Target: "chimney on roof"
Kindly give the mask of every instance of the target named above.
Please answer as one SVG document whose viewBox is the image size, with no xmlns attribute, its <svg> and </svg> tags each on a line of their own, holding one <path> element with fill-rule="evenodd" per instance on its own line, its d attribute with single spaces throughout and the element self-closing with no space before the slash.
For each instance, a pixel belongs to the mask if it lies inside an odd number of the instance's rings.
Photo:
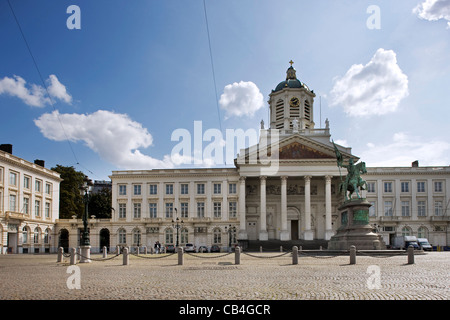
<svg viewBox="0 0 450 320">
<path fill-rule="evenodd" d="M 33 161 L 35 162 L 34 163 L 42 167 L 45 167 L 45 162 L 46 161 L 37 159 Z"/>
<path fill-rule="evenodd" d="M 12 154 L 12 146 L 13 148 L 12 144 L 1 144 L 0 146 L 0 150 L 6 152 L 10 154 Z"/>
<path fill-rule="evenodd" d="M 417 159 L 416 161 L 412 162 L 412 167 L 415 168 L 419 167 L 419 162 Z"/>
</svg>

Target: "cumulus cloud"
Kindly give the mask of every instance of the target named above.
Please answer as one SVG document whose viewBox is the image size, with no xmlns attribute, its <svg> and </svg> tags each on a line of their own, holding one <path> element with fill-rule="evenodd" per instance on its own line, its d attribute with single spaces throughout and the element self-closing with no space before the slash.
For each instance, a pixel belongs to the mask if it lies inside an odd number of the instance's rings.
<svg viewBox="0 0 450 320">
<path fill-rule="evenodd" d="M 43 107 L 51 102 L 49 98 L 46 94 L 45 88 L 35 84 L 31 84 L 28 89 L 25 81 L 21 76 L 14 75 L 13 78 L 5 77 L 0 80 L 0 95 L 5 94 L 19 98 L 27 105 L 35 107 Z M 58 78 L 54 75 L 50 75 L 47 81 L 49 94 L 53 97 L 70 104 L 73 98 L 68 94 L 65 86 L 59 82 Z"/>
<path fill-rule="evenodd" d="M 447 20 L 447 28 L 450 28 L 450 0 L 426 0 L 418 5 L 413 9 L 413 13 L 417 15 L 421 19 L 432 21 L 436 21 L 442 19 Z"/>
<path fill-rule="evenodd" d="M 50 140 L 59 141 L 69 140 L 73 142 L 82 141 L 92 150 L 96 152 L 103 159 L 123 169 L 137 169 L 170 168 L 174 166 L 169 156 L 165 156 L 163 160 L 156 159 L 142 153 L 139 149 L 146 148 L 152 145 L 153 138 L 146 128 L 144 128 L 141 124 L 130 119 L 128 115 L 115 113 L 110 111 L 99 110 L 91 114 L 61 114 L 57 111 L 50 113 L 46 113 L 34 120 L 36 125 L 44 136 Z"/>
<path fill-rule="evenodd" d="M 420 165 L 425 166 L 432 166 L 449 165 L 450 161 L 450 143 L 437 139 L 426 140 L 420 137 L 411 136 L 403 132 L 398 132 L 393 135 L 392 140 L 378 145 L 370 142 L 367 145 L 368 148 L 360 155 L 361 160 L 366 162 L 367 166 L 385 167 L 388 166 L 394 167 L 403 166 L 411 166 L 412 161 L 419 160 Z"/>
<path fill-rule="evenodd" d="M 361 116 L 382 115 L 396 111 L 401 100 L 408 95 L 408 78 L 402 71 L 398 65 L 395 52 L 391 50 L 386 50 L 379 48 L 372 58 L 366 65 L 358 64 L 352 65 L 343 77 L 337 78 L 331 91 L 331 106 L 340 105 L 348 115 L 355 116 Z"/>
<path fill-rule="evenodd" d="M 242 116 L 253 116 L 256 111 L 263 107 L 264 103 L 263 96 L 257 86 L 252 82 L 247 82 L 241 81 L 238 83 L 236 82 L 225 86 L 224 91 L 220 98 L 219 102 L 221 109 L 226 110 L 226 118 L 229 118 L 233 116 L 241 117 Z"/>
</svg>

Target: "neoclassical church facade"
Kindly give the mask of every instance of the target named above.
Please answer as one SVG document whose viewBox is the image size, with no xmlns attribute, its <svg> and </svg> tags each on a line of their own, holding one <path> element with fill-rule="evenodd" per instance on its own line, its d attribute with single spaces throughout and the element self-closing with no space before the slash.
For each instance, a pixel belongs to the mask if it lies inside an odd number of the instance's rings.
<svg viewBox="0 0 450 320">
<path fill-rule="evenodd" d="M 343 203 L 343 195 L 339 193 L 339 185 L 346 172 L 338 167 L 328 119 L 324 128 L 316 128 L 314 121 L 314 91 L 297 78 L 296 71 L 291 64 L 286 73 L 286 78 L 277 85 L 269 95 L 270 121 L 267 129 L 262 122 L 258 143 L 240 151 L 234 161 L 235 166 L 231 168 L 152 169 L 113 171 L 110 177 L 112 182 L 112 219 L 102 219 L 90 218 L 89 223 L 92 252 L 98 251 L 104 246 L 112 247 L 119 245 L 152 247 L 157 240 L 164 245 L 193 243 L 196 247 L 217 245 L 224 249 L 239 242 L 281 240 L 329 240 L 340 226 L 338 207 Z M 449 230 L 450 216 L 448 210 L 450 198 L 450 167 L 421 167 L 415 161 L 411 167 L 368 168 L 363 177 L 367 182 L 367 189 L 362 194 L 372 205 L 370 212 L 370 222 L 382 235 L 388 246 L 396 235 L 412 235 L 428 238 L 432 245 L 450 246 Z M 58 219 L 54 229 L 54 246 L 78 246 L 83 222 L 79 219 Z M 348 148 L 336 145 L 346 162 L 351 158 L 355 163 L 360 159 Z"/>
</svg>

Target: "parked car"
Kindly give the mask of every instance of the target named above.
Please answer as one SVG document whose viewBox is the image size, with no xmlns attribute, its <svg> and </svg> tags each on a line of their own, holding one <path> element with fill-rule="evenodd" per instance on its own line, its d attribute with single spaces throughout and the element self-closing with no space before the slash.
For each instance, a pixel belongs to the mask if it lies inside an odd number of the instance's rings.
<svg viewBox="0 0 450 320">
<path fill-rule="evenodd" d="M 209 252 L 208 251 L 208 248 L 205 246 L 199 246 L 198 251 L 200 253 L 204 252 L 205 253 Z"/>
<path fill-rule="evenodd" d="M 195 246 L 191 243 L 187 243 L 185 246 L 184 251 L 187 252 L 195 252 Z"/>
<path fill-rule="evenodd" d="M 210 252 L 220 252 L 220 247 L 216 245 L 212 245 L 214 246 L 211 246 L 211 248 Z"/>
<path fill-rule="evenodd" d="M 168 253 L 175 253 L 175 246 L 173 245 L 167 245 L 166 248 L 165 252 Z"/>
<path fill-rule="evenodd" d="M 428 251 L 432 251 L 433 249 L 432 247 L 426 238 L 418 238 L 417 241 L 419 245 L 423 250 Z"/>
</svg>

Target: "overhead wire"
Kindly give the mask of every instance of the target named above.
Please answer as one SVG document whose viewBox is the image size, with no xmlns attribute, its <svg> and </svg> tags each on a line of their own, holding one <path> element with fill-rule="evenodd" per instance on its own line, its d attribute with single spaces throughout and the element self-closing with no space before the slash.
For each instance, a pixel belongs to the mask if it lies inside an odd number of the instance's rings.
<svg viewBox="0 0 450 320">
<path fill-rule="evenodd" d="M 55 107 L 55 104 L 50 94 L 47 86 L 43 78 L 40 70 L 26 38 L 20 24 L 18 19 L 10 2 L 10 0 L 6 0 L 9 6 L 16 23 L 27 48 L 40 79 L 46 91 L 49 98 L 50 103 L 54 111 L 56 111 L 56 115 L 59 123 L 61 127 L 72 154 L 77 164 L 83 167 L 91 173 L 95 175 L 92 171 L 86 168 L 80 164 L 69 139 L 60 117 L 59 113 Z"/>
</svg>

